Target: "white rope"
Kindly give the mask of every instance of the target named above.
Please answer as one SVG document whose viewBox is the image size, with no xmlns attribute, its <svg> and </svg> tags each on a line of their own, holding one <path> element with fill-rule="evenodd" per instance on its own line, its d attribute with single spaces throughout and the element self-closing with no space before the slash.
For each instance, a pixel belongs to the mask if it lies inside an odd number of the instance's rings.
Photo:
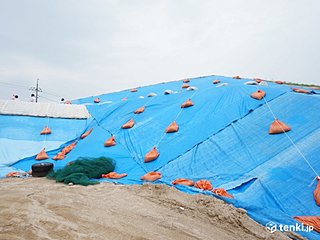
<svg viewBox="0 0 320 240">
<path fill-rule="evenodd" d="M 292 144 L 296 149 L 297 151 L 302 157 L 312 170 L 315 173 L 316 177 L 319 176 L 319 175 L 309 162 L 304 155 L 293 141 L 291 137 L 287 134 L 281 125 L 279 124 L 280 127 L 285 134 L 286 136 Z M 266 100 L 264 96 L 263 98 L 270 112 L 275 120 L 277 120 L 277 119 L 274 113 L 269 104 Z M 257 86 L 254 86 L 258 89 L 256 90 L 259 90 Z M 314 181 L 315 180 L 313 180 L 312 185 Z"/>
</svg>

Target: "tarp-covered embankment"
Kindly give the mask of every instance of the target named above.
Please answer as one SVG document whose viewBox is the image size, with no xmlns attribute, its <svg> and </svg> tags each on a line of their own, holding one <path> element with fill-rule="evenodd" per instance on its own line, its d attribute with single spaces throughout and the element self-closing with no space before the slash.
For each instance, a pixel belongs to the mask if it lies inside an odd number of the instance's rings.
<svg viewBox="0 0 320 240">
<path fill-rule="evenodd" d="M 115 160 L 115 172 L 128 174 L 124 178 L 113 180 L 107 179 L 101 181 L 114 181 L 125 184 L 142 184 L 141 177 L 151 172 L 158 175 L 155 182 L 162 182 L 169 185 L 178 178 L 184 178 L 196 182 L 203 180 L 210 182 L 213 189 L 222 188 L 234 198 L 219 197 L 239 207 L 245 208 L 254 219 L 263 224 L 273 221 L 278 224 L 296 224 L 295 216 L 314 216 L 320 213 L 313 196 L 317 182 L 314 180 L 312 187 L 307 187 L 315 178 L 320 169 L 318 142 L 320 138 L 320 98 L 317 92 L 297 92 L 285 84 L 277 84 L 270 82 L 257 85 L 251 79 L 235 79 L 217 76 L 212 76 L 192 79 L 188 82 L 177 81 L 81 99 L 74 102 L 86 105 L 94 120 L 85 129 L 94 129 L 87 137 L 78 141 L 76 147 L 62 160 L 54 162 L 57 169 L 80 157 L 97 157 L 106 156 Z M 217 196 L 218 191 L 205 191 L 192 186 L 176 185 L 180 190 L 191 193 L 203 193 Z M 35 160 L 31 157 L 18 162 L 14 166 L 28 171 Z M 280 134 L 269 134 L 271 123 L 276 127 L 281 123 Z M 319 234 L 300 232 L 298 233 L 313 238 L 319 238 Z M 169 134 L 165 131 L 173 122 L 177 128 Z M 62 148 L 48 154 L 52 158 Z M 189 101 L 193 104 L 188 107 L 182 105 Z M 146 161 L 148 155 L 151 160 Z"/>
</svg>

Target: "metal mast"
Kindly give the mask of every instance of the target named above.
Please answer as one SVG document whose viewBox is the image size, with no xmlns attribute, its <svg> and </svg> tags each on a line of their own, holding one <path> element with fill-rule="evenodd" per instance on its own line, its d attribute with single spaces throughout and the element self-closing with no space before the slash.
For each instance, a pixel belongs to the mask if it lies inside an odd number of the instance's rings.
<svg viewBox="0 0 320 240">
<path fill-rule="evenodd" d="M 39 92 L 42 92 L 42 90 L 39 86 L 39 79 L 37 79 L 36 87 L 32 87 L 28 90 L 35 91 L 36 94 L 35 99 L 36 97 L 36 102 L 38 102 L 39 94 Z"/>
</svg>

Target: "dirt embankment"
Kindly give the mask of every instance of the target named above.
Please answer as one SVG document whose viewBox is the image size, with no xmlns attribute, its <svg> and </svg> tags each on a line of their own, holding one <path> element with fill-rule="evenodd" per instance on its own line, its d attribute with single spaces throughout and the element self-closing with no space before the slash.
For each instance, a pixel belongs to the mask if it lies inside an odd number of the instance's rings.
<svg viewBox="0 0 320 240">
<path fill-rule="evenodd" d="M 277 232 L 272 234 L 267 232 L 265 228 L 248 217 L 244 210 L 238 209 L 215 198 L 203 195 L 189 195 L 167 186 L 150 184 L 126 186 L 107 183 L 87 187 L 79 186 L 67 186 L 50 180 L 38 178 L 29 178 L 27 179 L 6 179 L 0 180 L 0 239 L 145 239 L 236 239 L 287 239 L 284 235 Z"/>
</svg>

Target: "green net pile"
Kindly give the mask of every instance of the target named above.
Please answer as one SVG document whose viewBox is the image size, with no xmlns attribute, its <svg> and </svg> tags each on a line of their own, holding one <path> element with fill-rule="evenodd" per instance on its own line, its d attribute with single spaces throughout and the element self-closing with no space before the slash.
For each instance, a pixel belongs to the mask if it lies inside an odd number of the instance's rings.
<svg viewBox="0 0 320 240">
<path fill-rule="evenodd" d="M 97 179 L 102 177 L 100 175 L 108 173 L 113 171 L 115 167 L 115 163 L 112 159 L 104 157 L 100 157 L 98 158 L 80 158 L 75 161 L 71 164 L 66 166 L 62 169 L 55 172 L 53 171 L 46 176 L 50 179 L 54 179 L 58 182 L 62 182 L 66 184 L 72 183 L 81 185 L 86 186 L 100 183 L 99 182 L 90 180 L 92 177 Z"/>
</svg>

